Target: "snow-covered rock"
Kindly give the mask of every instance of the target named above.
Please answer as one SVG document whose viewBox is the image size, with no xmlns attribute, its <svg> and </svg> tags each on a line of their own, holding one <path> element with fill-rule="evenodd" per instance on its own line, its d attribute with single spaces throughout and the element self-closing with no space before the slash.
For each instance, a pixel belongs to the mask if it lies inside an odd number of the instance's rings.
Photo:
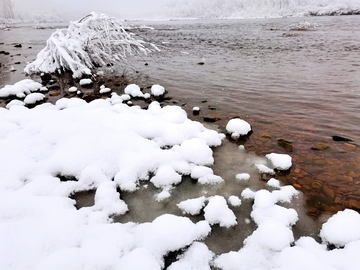
<svg viewBox="0 0 360 270">
<path fill-rule="evenodd" d="M 229 133 L 234 140 L 236 140 L 240 138 L 240 136 L 243 136 L 248 134 L 251 130 L 251 125 L 247 122 L 239 118 L 230 119 L 226 126 L 226 130 L 228 134 Z"/>
<path fill-rule="evenodd" d="M 292 165 L 292 157 L 286 154 L 282 154 L 272 153 L 271 154 L 267 154 L 266 157 L 267 158 L 270 160 L 273 165 L 275 169 L 282 170 L 289 170 Z"/>
<path fill-rule="evenodd" d="M 28 95 L 27 95 L 24 100 L 24 103 L 28 105 L 35 104 L 35 103 L 43 100 L 46 96 L 44 94 L 38 93 L 32 93 Z"/>
<path fill-rule="evenodd" d="M 151 88 L 151 94 L 156 97 L 159 96 L 163 95 L 165 92 L 165 88 L 163 86 L 156 84 L 154 84 Z"/>
<path fill-rule="evenodd" d="M 24 97 L 32 92 L 39 90 L 42 86 L 41 84 L 30 79 L 25 79 L 18 82 L 13 85 L 7 85 L 4 87 L 0 89 L 0 96 L 1 98 L 5 98 L 11 96 L 15 96 L 18 98 L 24 98 Z"/>
<path fill-rule="evenodd" d="M 209 201 L 207 205 L 204 209 L 204 216 L 207 221 L 212 225 L 214 224 L 218 224 L 220 225 L 218 226 L 230 228 L 229 227 L 237 225 L 236 217 L 231 209 L 229 209 L 226 201 L 224 197 L 216 195 L 210 198 L 209 197 Z"/>
<path fill-rule="evenodd" d="M 126 86 L 124 90 L 124 93 L 130 96 L 135 97 L 144 97 L 144 95 L 139 86 L 135 84 L 131 84 L 127 86 Z"/>
</svg>

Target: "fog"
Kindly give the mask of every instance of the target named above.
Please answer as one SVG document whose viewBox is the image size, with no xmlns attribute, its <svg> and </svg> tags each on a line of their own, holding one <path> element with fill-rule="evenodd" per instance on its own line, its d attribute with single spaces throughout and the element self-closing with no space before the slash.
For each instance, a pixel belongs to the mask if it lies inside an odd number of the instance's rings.
<svg viewBox="0 0 360 270">
<path fill-rule="evenodd" d="M 94 0 L 17 0 L 12 0 L 15 16 L 30 20 L 33 17 L 39 18 L 39 16 L 49 17 L 53 16 L 65 19 L 76 19 L 92 11 L 98 11 L 113 15 L 123 19 L 130 18 L 137 18 L 152 17 L 157 15 L 157 13 L 165 3 L 172 0 Z"/>
</svg>

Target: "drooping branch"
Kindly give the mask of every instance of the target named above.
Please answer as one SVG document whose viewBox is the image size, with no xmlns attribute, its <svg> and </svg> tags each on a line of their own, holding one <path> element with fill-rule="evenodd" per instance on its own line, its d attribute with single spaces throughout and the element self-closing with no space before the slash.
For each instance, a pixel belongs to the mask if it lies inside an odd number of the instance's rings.
<svg viewBox="0 0 360 270">
<path fill-rule="evenodd" d="M 90 74 L 97 67 L 113 64 L 120 62 L 126 63 L 126 58 L 130 55 L 147 54 L 159 49 L 153 44 L 135 38 L 133 34 L 128 32 L 120 21 L 113 17 L 100 13 L 92 13 L 75 22 L 71 22 L 68 28 L 59 30 L 53 33 L 47 41 L 46 47 L 37 55 L 37 59 L 26 66 L 25 72 L 29 74 L 43 72 L 50 73 L 66 71 L 71 71 L 76 79 L 84 74 Z"/>
</svg>

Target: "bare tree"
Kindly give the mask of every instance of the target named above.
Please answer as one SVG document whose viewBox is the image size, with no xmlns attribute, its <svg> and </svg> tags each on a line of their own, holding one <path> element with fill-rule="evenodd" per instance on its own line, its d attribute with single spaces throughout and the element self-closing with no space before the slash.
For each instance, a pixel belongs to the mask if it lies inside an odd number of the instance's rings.
<svg viewBox="0 0 360 270">
<path fill-rule="evenodd" d="M 0 0 L 0 16 L 1 18 L 10 19 L 14 19 L 14 14 L 11 1 L 9 0 Z"/>
</svg>

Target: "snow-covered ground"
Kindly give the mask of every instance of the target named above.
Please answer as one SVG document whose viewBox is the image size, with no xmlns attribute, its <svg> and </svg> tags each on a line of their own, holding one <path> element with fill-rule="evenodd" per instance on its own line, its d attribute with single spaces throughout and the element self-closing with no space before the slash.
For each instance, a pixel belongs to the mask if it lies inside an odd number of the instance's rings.
<svg viewBox="0 0 360 270">
<path fill-rule="evenodd" d="M 299 218 L 296 210 L 279 205 L 299 195 L 293 186 L 282 186 L 275 178 L 268 181 L 269 190 L 253 190 L 247 187 L 239 194 L 191 197 L 177 204 L 184 216 L 169 214 L 160 215 L 151 222 L 137 223 L 132 222 L 122 223 L 113 222 L 113 215 L 122 215 L 132 210 L 122 198 L 123 191 L 132 192 L 145 185 L 154 185 L 158 191 L 152 199 L 171 203 L 172 193 L 183 180 L 183 174 L 198 180 L 197 185 L 220 185 L 228 180 L 214 174 L 211 167 L 215 163 L 212 147 L 221 147 L 225 135 L 206 128 L 199 122 L 189 120 L 184 110 L 177 106 L 162 106 L 154 100 L 146 110 L 126 104 L 134 91 L 141 91 L 134 85 L 130 85 L 125 95 L 112 94 L 110 98 L 95 100 L 89 103 L 77 98 L 62 98 L 54 104 L 44 103 L 29 110 L 22 101 L 12 101 L 12 105 L 0 110 L 0 269 L 165 269 L 164 257 L 170 252 L 182 250 L 176 260 L 167 269 L 210 269 L 214 267 L 222 269 L 275 269 L 354 270 L 360 268 L 360 214 L 352 210 L 342 211 L 330 218 L 323 226 L 319 234 L 323 242 L 319 243 L 310 237 L 294 238 L 292 228 Z M 217 225 L 228 230 L 239 225 L 239 218 L 251 218 L 257 225 L 240 250 L 216 255 L 203 242 Z M 24 96 L 34 102 L 39 99 L 33 95 L 42 87 L 29 80 L 0 89 L 0 95 Z M 277 169 L 286 170 L 292 165 L 290 156 L 272 154 L 267 157 L 273 166 L 266 164 L 254 164 L 260 171 Z M 94 205 L 77 209 L 71 195 L 77 192 L 95 190 Z M 234 211 L 244 201 L 253 202 L 250 217 L 235 216 Z M 186 215 L 199 215 L 200 221 L 194 222 Z M 244 180 L 248 176 L 243 174 L 238 180 Z"/>
</svg>

